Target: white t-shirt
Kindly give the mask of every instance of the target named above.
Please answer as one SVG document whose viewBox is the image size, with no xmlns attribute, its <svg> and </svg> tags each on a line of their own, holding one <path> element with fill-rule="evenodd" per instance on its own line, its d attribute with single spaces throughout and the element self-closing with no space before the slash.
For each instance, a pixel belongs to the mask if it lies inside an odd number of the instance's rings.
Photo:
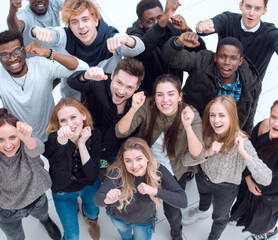
<svg viewBox="0 0 278 240">
<path fill-rule="evenodd" d="M 167 155 L 167 152 L 166 148 L 163 152 L 163 145 L 164 137 L 164 133 L 162 132 L 155 142 L 153 144 L 151 147 L 151 151 L 154 158 L 161 164 L 166 167 L 169 172 L 174 176 L 174 175 L 171 164 L 170 165 L 170 160 Z"/>
</svg>

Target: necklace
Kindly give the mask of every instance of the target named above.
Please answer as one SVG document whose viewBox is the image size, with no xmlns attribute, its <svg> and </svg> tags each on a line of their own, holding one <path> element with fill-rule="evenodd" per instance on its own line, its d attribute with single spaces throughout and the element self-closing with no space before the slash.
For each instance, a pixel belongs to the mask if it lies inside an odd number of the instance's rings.
<svg viewBox="0 0 278 240">
<path fill-rule="evenodd" d="M 10 74 L 10 76 L 15 83 L 19 86 L 21 87 L 22 91 L 24 91 L 24 87 L 27 75 L 27 74 L 26 72 L 24 80 L 22 85 L 17 82 Z"/>
</svg>

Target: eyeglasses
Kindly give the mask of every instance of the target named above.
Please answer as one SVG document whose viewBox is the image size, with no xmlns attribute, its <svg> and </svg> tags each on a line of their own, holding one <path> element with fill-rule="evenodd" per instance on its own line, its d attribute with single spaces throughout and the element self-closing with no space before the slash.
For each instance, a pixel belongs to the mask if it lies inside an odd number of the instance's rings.
<svg viewBox="0 0 278 240">
<path fill-rule="evenodd" d="M 0 54 L 0 57 L 2 61 L 8 61 L 11 57 L 12 54 L 14 57 L 18 57 L 21 56 L 22 52 L 22 51 L 24 47 L 23 46 L 19 49 L 16 49 L 13 51 L 9 53 L 4 54 Z"/>
</svg>

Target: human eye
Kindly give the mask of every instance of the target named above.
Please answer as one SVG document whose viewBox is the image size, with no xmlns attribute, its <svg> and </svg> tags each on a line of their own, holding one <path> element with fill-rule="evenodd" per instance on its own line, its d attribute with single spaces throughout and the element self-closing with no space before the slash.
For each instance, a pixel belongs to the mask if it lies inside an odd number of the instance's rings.
<svg viewBox="0 0 278 240">
<path fill-rule="evenodd" d="M 73 20 L 69 22 L 73 25 L 76 25 L 77 23 L 77 21 L 75 20 Z"/>
<path fill-rule="evenodd" d="M 5 61 L 9 59 L 10 57 L 10 53 L 4 53 L 6 54 L 2 54 L 0 55 L 3 61 Z"/>
<path fill-rule="evenodd" d="M 118 80 L 118 81 L 115 82 L 119 85 L 122 85 L 121 81 Z"/>
<path fill-rule="evenodd" d="M 60 119 L 59 122 L 61 123 L 65 123 L 67 121 L 64 119 Z"/>
<path fill-rule="evenodd" d="M 256 7 L 255 10 L 257 11 L 259 11 L 263 8 L 259 7 Z"/>
<path fill-rule="evenodd" d="M 15 134 L 14 136 L 13 134 L 11 137 L 10 135 L 10 140 L 15 140 L 16 138 Z"/>
<path fill-rule="evenodd" d="M 223 114 L 218 115 L 222 118 L 227 117 L 225 116 L 227 115 Z"/>
<path fill-rule="evenodd" d="M 125 159 L 126 164 L 127 163 L 130 163 L 132 161 L 129 159 Z"/>
<path fill-rule="evenodd" d="M 211 113 L 210 112 L 209 117 L 215 117 L 215 114 Z"/>
<path fill-rule="evenodd" d="M 76 115 L 72 115 L 74 116 L 71 116 L 71 119 L 76 119 Z"/>
<path fill-rule="evenodd" d="M 84 18 L 83 19 L 84 23 L 85 22 L 89 21 L 89 19 L 90 18 L 86 17 Z"/>
<path fill-rule="evenodd" d="M 150 19 L 145 22 L 150 25 L 151 24 L 153 24 L 153 20 L 151 19 Z"/>
<path fill-rule="evenodd" d="M 0 138 L 0 142 L 3 142 L 5 140 L 2 138 Z"/>
</svg>

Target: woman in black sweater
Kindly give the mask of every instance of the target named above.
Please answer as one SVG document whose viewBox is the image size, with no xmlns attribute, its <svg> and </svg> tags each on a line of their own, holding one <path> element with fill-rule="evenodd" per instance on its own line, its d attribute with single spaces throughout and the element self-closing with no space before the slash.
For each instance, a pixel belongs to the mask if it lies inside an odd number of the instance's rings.
<svg viewBox="0 0 278 240">
<path fill-rule="evenodd" d="M 45 151 L 44 155 L 48 158 L 50 166 L 50 175 L 52 179 L 52 191 L 55 207 L 64 229 L 64 235 L 63 240 L 79 240 L 78 213 L 78 204 L 77 199 L 79 195 L 82 200 L 82 212 L 88 225 L 90 235 L 94 240 L 98 240 L 100 236 L 100 230 L 97 221 L 99 210 L 94 204 L 93 199 L 94 195 L 100 186 L 100 181 L 98 176 L 99 170 L 101 146 L 101 135 L 99 130 L 93 128 L 93 124 L 92 119 L 87 109 L 80 102 L 73 98 L 67 98 L 61 100 L 56 106 L 53 111 L 49 122 L 46 128 L 46 133 L 49 134 L 45 147 Z"/>
<path fill-rule="evenodd" d="M 123 240 L 140 240 L 142 239 L 147 240 L 151 239 L 153 231 L 155 214 L 160 204 L 159 198 L 176 208 L 184 208 L 187 204 L 187 198 L 185 193 L 171 174 L 164 166 L 159 165 L 152 155 L 150 149 L 144 140 L 136 137 L 131 137 L 124 142 L 120 149 L 115 162 L 108 168 L 108 176 L 95 196 L 94 202 L 98 206 L 106 206 L 111 219 L 113 223 L 118 230 Z M 132 237 L 132 230 L 134 235 Z"/>
</svg>

